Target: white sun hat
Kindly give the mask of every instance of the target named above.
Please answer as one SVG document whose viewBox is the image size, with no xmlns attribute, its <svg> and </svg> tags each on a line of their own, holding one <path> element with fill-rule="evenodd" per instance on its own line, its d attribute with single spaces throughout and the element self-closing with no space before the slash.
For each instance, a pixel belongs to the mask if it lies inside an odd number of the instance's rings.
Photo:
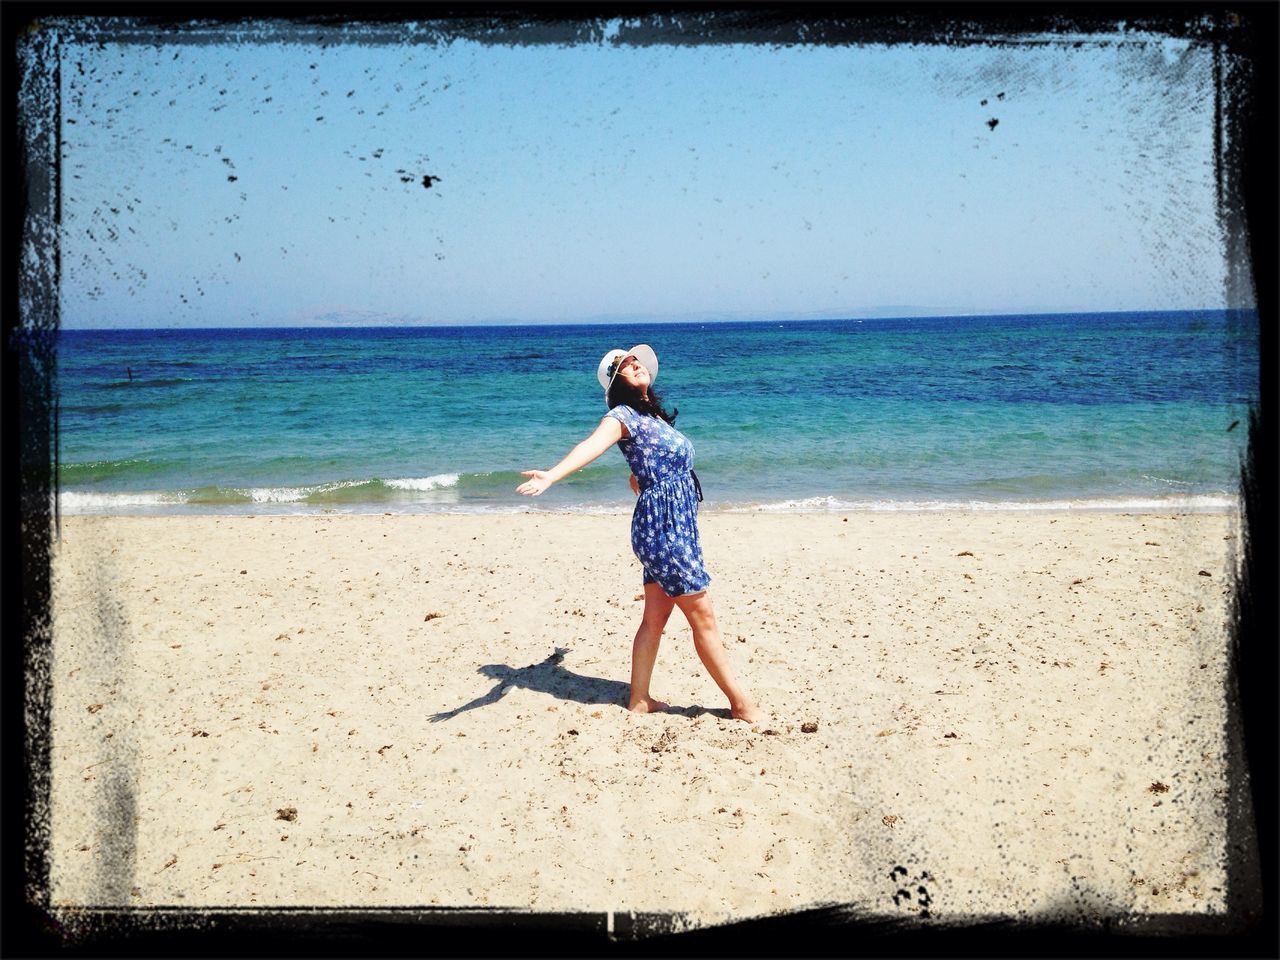
<svg viewBox="0 0 1280 960">
<path fill-rule="evenodd" d="M 648 370 L 651 383 L 656 381 L 658 373 L 658 362 L 655 351 L 647 344 L 638 344 L 629 351 L 617 349 L 608 351 L 600 362 L 597 373 L 598 379 L 606 394 L 613 381 L 623 360 L 633 356 Z"/>
</svg>

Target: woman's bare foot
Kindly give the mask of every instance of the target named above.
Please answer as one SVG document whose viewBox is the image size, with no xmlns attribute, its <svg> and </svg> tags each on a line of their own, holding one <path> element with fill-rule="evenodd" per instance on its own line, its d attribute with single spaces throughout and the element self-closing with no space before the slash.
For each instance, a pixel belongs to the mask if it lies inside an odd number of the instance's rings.
<svg viewBox="0 0 1280 960">
<path fill-rule="evenodd" d="M 731 716 L 736 719 L 743 720 L 749 723 L 756 723 L 764 718 L 764 713 L 749 699 L 737 705 L 731 705 Z"/>
<path fill-rule="evenodd" d="M 664 712 L 669 709 L 669 704 L 665 702 L 657 700 L 651 697 L 644 697 L 631 702 L 628 708 L 631 712 L 642 713 L 649 713 Z"/>
</svg>

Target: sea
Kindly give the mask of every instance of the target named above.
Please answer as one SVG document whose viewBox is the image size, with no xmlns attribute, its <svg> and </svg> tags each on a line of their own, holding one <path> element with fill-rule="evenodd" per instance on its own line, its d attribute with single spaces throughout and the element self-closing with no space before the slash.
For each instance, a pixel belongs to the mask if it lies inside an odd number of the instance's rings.
<svg viewBox="0 0 1280 960">
<path fill-rule="evenodd" d="M 595 428 L 606 410 L 595 370 L 605 351 L 648 342 L 660 358 L 656 388 L 692 443 L 706 511 L 986 510 L 1229 511 L 1237 508 L 1250 402 L 1258 397 L 1258 321 L 1253 311 L 1145 312 L 804 321 L 577 325 L 62 330 L 57 336 L 54 466 L 56 509 L 62 514 L 271 514 L 489 512 L 629 510 L 633 501 L 623 456 L 615 449 L 534 499 L 515 493 L 523 469 L 548 469 Z"/>
</svg>

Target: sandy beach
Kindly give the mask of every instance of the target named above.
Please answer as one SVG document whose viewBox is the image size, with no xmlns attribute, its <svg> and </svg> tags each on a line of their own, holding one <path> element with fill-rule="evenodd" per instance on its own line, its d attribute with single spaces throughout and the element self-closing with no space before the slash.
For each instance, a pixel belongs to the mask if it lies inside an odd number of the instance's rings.
<svg viewBox="0 0 1280 960">
<path fill-rule="evenodd" d="M 886 915 L 1222 913 L 1225 903 L 1224 673 L 1236 516 L 1043 512 L 785 514 L 704 512 L 701 526 L 713 597 L 733 665 L 769 717 L 754 727 L 730 719 L 677 611 L 665 634 L 652 689 L 674 712 L 640 717 L 624 710 L 632 637 L 640 616 L 640 568 L 629 551 L 627 514 L 550 514 L 197 517 L 63 517 L 54 562 L 51 898 L 56 905 L 485 905 L 552 910 L 685 911 L 705 923 L 841 902 Z"/>
</svg>

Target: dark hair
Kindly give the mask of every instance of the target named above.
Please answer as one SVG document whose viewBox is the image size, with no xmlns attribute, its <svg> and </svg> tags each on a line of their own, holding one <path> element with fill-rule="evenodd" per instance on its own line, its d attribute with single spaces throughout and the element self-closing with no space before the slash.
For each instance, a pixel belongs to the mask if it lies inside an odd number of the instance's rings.
<svg viewBox="0 0 1280 960">
<path fill-rule="evenodd" d="M 620 405 L 627 405 L 639 412 L 657 417 L 674 426 L 679 408 L 673 408 L 669 414 L 662 403 L 661 398 L 651 387 L 648 391 L 647 400 L 640 390 L 620 377 L 615 377 L 606 394 L 606 403 L 610 409 Z"/>
</svg>

